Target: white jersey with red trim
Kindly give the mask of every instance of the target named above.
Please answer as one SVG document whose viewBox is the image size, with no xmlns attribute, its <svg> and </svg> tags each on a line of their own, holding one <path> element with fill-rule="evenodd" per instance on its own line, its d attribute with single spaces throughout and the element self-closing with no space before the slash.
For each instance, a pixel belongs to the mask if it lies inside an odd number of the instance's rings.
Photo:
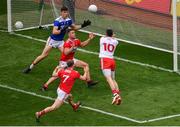
<svg viewBox="0 0 180 127">
<path fill-rule="evenodd" d="M 115 51 L 117 44 L 118 46 L 118 42 L 115 38 L 104 36 L 106 37 L 101 37 L 100 42 L 100 50 L 99 57 L 102 58 L 114 58 L 114 57 L 113 54 L 114 56 L 114 51 Z"/>
</svg>

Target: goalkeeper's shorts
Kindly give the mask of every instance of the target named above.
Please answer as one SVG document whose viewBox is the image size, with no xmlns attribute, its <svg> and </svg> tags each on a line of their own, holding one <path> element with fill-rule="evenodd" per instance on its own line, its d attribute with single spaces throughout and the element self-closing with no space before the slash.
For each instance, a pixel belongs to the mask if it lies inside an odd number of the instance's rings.
<svg viewBox="0 0 180 127">
<path fill-rule="evenodd" d="M 63 41 L 59 41 L 53 40 L 50 36 L 47 41 L 47 45 L 48 45 L 54 48 L 59 48 L 63 46 L 64 45 L 64 41 L 62 40 Z"/>
</svg>

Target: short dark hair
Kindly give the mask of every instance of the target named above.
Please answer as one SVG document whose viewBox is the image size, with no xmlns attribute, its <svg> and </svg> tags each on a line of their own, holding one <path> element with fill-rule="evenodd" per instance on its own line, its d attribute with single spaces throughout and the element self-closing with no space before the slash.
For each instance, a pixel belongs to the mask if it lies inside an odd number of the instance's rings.
<svg viewBox="0 0 180 127">
<path fill-rule="evenodd" d="M 106 35 L 110 37 L 114 36 L 113 35 L 113 30 L 111 29 L 107 29 L 106 31 Z"/>
<path fill-rule="evenodd" d="M 68 8 L 66 6 L 62 6 L 64 7 L 61 7 L 61 12 L 64 11 L 68 11 Z"/>
<path fill-rule="evenodd" d="M 67 67 L 72 67 L 74 64 L 74 60 L 68 60 L 67 63 Z"/>
<path fill-rule="evenodd" d="M 72 31 L 74 31 L 74 29 L 67 29 L 66 33 L 67 32 L 68 33 Z"/>
</svg>

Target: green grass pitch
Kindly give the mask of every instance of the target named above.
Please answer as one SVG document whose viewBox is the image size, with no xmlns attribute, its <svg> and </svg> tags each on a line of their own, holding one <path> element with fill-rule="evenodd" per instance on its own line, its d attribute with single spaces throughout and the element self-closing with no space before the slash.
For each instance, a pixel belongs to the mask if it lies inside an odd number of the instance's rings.
<svg viewBox="0 0 180 127">
<path fill-rule="evenodd" d="M 148 120 L 173 115 L 180 114 L 179 104 L 180 106 L 180 76 L 176 74 L 136 65 L 121 61 L 116 60 L 117 64 L 116 77 L 117 81 L 122 92 L 123 103 L 119 106 L 115 106 L 111 105 L 111 91 L 102 74 L 99 67 L 99 59 L 97 55 L 89 54 L 78 51 L 75 57 L 89 63 L 92 78 L 99 81 L 98 85 L 90 89 L 81 81 L 76 81 L 75 85 L 72 91 L 75 101 L 81 100 L 84 106 L 86 106 L 134 119 L 140 121 Z M 39 110 L 47 106 L 51 105 L 53 101 L 37 97 L 0 87 L 0 98 L 1 102 L 0 109 L 0 125 L 41 125 L 39 126 L 48 125 L 163 125 L 173 125 L 175 126 L 180 125 L 180 117 L 178 117 L 151 122 L 143 123 L 142 124 L 115 117 L 96 112 L 81 108 L 77 112 L 73 112 L 70 106 L 66 104 L 56 111 L 48 114 L 41 119 L 41 123 L 37 124 L 34 118 L 34 113 Z M 34 68 L 34 70 L 29 74 L 23 74 L 22 71 L 27 65 L 29 65 L 36 56 L 41 53 L 45 43 L 40 42 L 6 33 L 0 32 L 1 41 L 0 42 L 0 58 L 1 62 L 0 67 L 0 85 L 7 85 L 7 86 L 31 92 L 45 96 L 56 97 L 56 90 L 58 85 L 58 81 L 54 82 L 49 88 L 48 92 L 41 92 L 39 89 L 41 86 L 48 78 L 51 74 L 54 67 L 58 64 L 58 59 L 61 53 L 55 48 L 46 59 Z M 166 68 L 171 68 L 171 62 L 169 62 L 172 57 L 171 54 L 161 52 L 136 46 L 125 44 L 127 43 L 120 42 L 115 55 L 119 57 L 159 66 Z M 17 32 L 23 34 L 46 40 L 49 34 L 49 31 L 39 30 L 32 30 Z M 98 43 L 99 37 L 96 37 L 89 46 L 86 47 L 85 50 L 96 52 L 98 52 Z M 83 40 L 89 35 L 77 31 L 77 37 Z M 163 55 L 162 59 L 158 58 Z M 78 69 L 82 73 L 82 69 Z"/>
</svg>

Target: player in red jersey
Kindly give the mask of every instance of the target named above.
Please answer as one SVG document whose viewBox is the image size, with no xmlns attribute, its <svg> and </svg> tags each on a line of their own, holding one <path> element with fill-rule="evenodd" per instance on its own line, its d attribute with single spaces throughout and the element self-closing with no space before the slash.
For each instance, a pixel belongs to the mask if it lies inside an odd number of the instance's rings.
<svg viewBox="0 0 180 127">
<path fill-rule="evenodd" d="M 121 98 L 119 88 L 117 83 L 115 79 L 115 66 L 116 68 L 115 64 L 114 55 L 113 57 L 117 44 L 118 46 L 118 42 L 113 36 L 113 30 L 111 29 L 107 29 L 106 31 L 106 35 L 105 37 L 101 37 L 100 42 L 100 51 L 99 56 L 101 60 L 101 68 L 104 75 L 112 91 L 113 95 L 112 105 L 113 104 L 117 104 L 118 106 L 121 102 Z"/>
<path fill-rule="evenodd" d="M 35 113 L 36 119 L 38 123 L 40 118 L 41 117 L 49 112 L 53 111 L 59 108 L 64 102 L 67 98 L 69 103 L 73 108 L 73 110 L 77 110 L 80 104 L 80 102 L 79 101 L 76 105 L 72 100 L 72 95 L 70 93 L 74 84 L 75 80 L 77 79 L 86 80 L 87 75 L 86 70 L 83 76 L 79 74 L 80 73 L 74 70 L 73 69 L 74 65 L 74 61 L 73 60 L 69 60 L 68 62 L 67 60 L 67 66 L 63 69 L 61 69 L 57 71 L 53 72 L 53 77 L 58 77 L 62 80 L 61 81 L 57 90 L 58 97 L 57 98 L 54 103 L 50 106 L 40 111 Z"/>
<path fill-rule="evenodd" d="M 84 47 L 88 45 L 91 40 L 95 37 L 93 33 L 91 33 L 89 34 L 89 38 L 83 42 L 82 42 L 78 39 L 76 38 L 75 31 L 73 29 L 69 29 L 68 32 L 68 37 L 69 37 L 65 43 L 64 44 L 64 49 L 62 53 L 60 58 L 59 65 L 60 66 L 56 67 L 56 69 L 59 68 L 63 68 L 67 66 L 67 61 L 70 60 L 74 60 L 75 66 L 75 67 L 79 67 L 84 69 L 84 71 L 87 71 L 87 75 L 86 80 L 88 87 L 92 86 L 98 83 L 99 82 L 91 80 L 89 69 L 89 65 L 85 62 L 74 58 L 75 53 L 78 47 Z M 42 91 L 47 90 L 49 84 L 53 82 L 55 79 L 56 81 L 56 77 L 52 77 L 43 85 L 42 90 L 44 90 Z"/>
<path fill-rule="evenodd" d="M 73 29 L 78 30 L 80 29 L 88 26 L 91 25 L 91 21 L 87 20 L 86 20 L 80 25 L 75 25 L 72 20 L 73 19 L 69 18 L 69 12 L 67 7 L 63 6 L 61 9 L 61 16 L 56 19 L 55 20 L 53 24 L 53 28 L 52 32 L 50 36 L 47 40 L 47 42 L 41 54 L 37 57 L 34 60 L 30 65 L 23 70 L 23 73 L 27 74 L 40 62 L 47 57 L 50 52 L 51 52 L 52 48 L 58 48 L 62 53 L 64 41 L 64 37 L 66 33 L 66 31 L 69 27 Z"/>
</svg>

